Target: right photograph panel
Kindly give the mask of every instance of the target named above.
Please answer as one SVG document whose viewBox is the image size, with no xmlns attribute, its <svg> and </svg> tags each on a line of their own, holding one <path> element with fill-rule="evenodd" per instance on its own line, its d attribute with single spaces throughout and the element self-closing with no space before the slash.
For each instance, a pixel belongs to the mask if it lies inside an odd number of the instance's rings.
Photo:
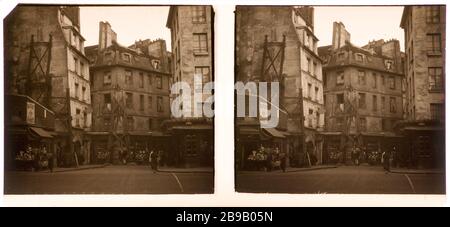
<svg viewBox="0 0 450 227">
<path fill-rule="evenodd" d="M 413 6 L 236 6 L 235 55 L 235 170 L 236 191 L 255 193 L 421 194 L 445 194 L 445 45 L 446 7 L 438 5 Z"/>
</svg>

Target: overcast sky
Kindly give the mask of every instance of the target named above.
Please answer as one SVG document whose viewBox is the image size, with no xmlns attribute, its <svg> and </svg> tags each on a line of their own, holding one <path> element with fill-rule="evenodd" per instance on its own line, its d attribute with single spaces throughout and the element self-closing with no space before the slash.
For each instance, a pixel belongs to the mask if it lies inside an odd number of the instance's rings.
<svg viewBox="0 0 450 227">
<path fill-rule="evenodd" d="M 155 6 L 150 7 L 138 6 L 131 7 L 117 6 L 110 7 L 80 7 L 81 27 L 81 32 L 86 39 L 85 46 L 94 45 L 98 45 L 99 25 L 99 21 L 107 21 L 111 24 L 112 28 L 117 34 L 117 38 L 119 43 L 125 46 L 133 44 L 135 40 L 153 39 L 161 38 L 166 40 L 168 50 L 171 50 L 170 41 L 170 30 L 166 27 L 166 23 L 169 7 Z"/>
<path fill-rule="evenodd" d="M 351 42 L 358 46 L 362 46 L 375 39 L 381 39 L 388 40 L 394 38 L 399 40 L 401 49 L 404 50 L 404 35 L 403 31 L 400 27 L 400 22 L 403 10 L 403 7 L 378 7 L 374 6 L 368 7 L 321 7 L 317 6 L 315 9 L 315 24 L 314 31 L 319 40 L 319 46 L 331 45 L 332 39 L 332 29 L 334 21 L 340 21 L 344 23 L 346 30 L 350 32 L 351 36 Z"/>
<path fill-rule="evenodd" d="M 399 39 L 401 48 L 403 51 L 403 31 L 399 26 L 402 13 L 403 7 L 325 7 L 315 6 L 315 33 L 319 40 L 319 46 L 330 45 L 332 38 L 332 25 L 334 21 L 340 21 L 344 23 L 347 29 L 351 34 L 351 42 L 358 46 L 362 46 L 375 39 L 383 39 L 387 40 L 393 38 Z M 118 42 L 123 45 L 131 45 L 136 40 L 149 38 L 153 40 L 158 38 L 162 38 L 166 40 L 168 50 L 171 50 L 170 41 L 170 30 L 165 27 L 166 23 L 169 7 L 159 7 L 155 6 L 151 7 L 135 6 L 137 7 L 80 7 L 82 33 L 86 39 L 85 46 L 98 44 L 99 21 L 108 21 L 117 34 Z"/>
</svg>

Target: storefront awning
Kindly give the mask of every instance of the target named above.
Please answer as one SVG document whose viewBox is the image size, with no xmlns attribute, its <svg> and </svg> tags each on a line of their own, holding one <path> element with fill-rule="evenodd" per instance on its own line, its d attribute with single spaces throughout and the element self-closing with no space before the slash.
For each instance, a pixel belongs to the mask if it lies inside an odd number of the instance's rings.
<svg viewBox="0 0 450 227">
<path fill-rule="evenodd" d="M 321 132 L 320 134 L 327 136 L 327 135 L 332 136 L 338 136 L 342 134 L 342 132 Z"/>
<path fill-rule="evenodd" d="M 408 126 L 410 127 L 405 127 L 404 130 L 417 131 L 437 131 L 444 130 L 444 128 L 443 127 L 429 126 Z"/>
<path fill-rule="evenodd" d="M 171 137 L 169 135 L 162 133 L 164 132 L 160 132 L 154 131 L 156 132 L 152 132 L 151 135 L 153 137 Z"/>
<path fill-rule="evenodd" d="M 211 130 L 214 128 L 210 125 L 186 125 L 184 126 L 174 126 L 173 129 L 176 130 Z"/>
<path fill-rule="evenodd" d="M 252 127 L 239 127 L 239 134 L 242 135 L 259 135 L 260 132 L 258 128 Z"/>
<path fill-rule="evenodd" d="M 104 136 L 109 135 L 109 132 L 101 132 L 89 131 L 91 132 L 87 132 L 87 135 L 97 136 L 96 135 L 100 136 Z"/>
<path fill-rule="evenodd" d="M 134 131 L 126 133 L 132 136 L 150 136 L 153 134 L 150 132 L 141 132 Z"/>
<path fill-rule="evenodd" d="M 34 133 L 43 138 L 52 138 L 54 137 L 50 134 L 51 133 L 45 130 L 45 129 L 34 127 L 30 127 L 30 130 Z"/>
<path fill-rule="evenodd" d="M 285 138 L 284 134 L 282 134 L 284 133 L 274 128 L 264 128 L 264 130 L 272 136 L 278 138 Z"/>
</svg>

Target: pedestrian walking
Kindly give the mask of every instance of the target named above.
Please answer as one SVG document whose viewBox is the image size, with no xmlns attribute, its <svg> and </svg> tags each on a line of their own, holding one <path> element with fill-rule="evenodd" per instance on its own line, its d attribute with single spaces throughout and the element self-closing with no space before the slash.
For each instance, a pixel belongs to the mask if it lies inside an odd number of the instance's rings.
<svg viewBox="0 0 450 227">
<path fill-rule="evenodd" d="M 150 156 L 150 161 L 149 159 L 151 167 L 155 174 L 158 169 L 157 164 L 158 166 L 158 156 L 157 152 L 156 152 L 152 150 L 149 156 Z"/>
<path fill-rule="evenodd" d="M 382 158 L 381 158 L 383 165 L 383 167 L 387 174 L 390 170 L 390 151 L 384 151 L 382 154 Z"/>
<path fill-rule="evenodd" d="M 48 152 L 47 156 L 48 162 L 48 168 L 51 173 L 53 173 L 54 163 L 54 157 L 52 152 Z"/>
<path fill-rule="evenodd" d="M 273 155 L 271 150 L 269 150 L 267 154 L 266 165 L 267 172 L 271 172 L 272 170 L 272 165 Z"/>
<path fill-rule="evenodd" d="M 355 165 L 359 166 L 360 162 L 360 155 L 361 151 L 359 147 L 356 147 L 355 152 Z"/>
<path fill-rule="evenodd" d="M 280 154 L 280 167 L 283 172 L 286 172 L 286 154 L 283 150 Z"/>
</svg>

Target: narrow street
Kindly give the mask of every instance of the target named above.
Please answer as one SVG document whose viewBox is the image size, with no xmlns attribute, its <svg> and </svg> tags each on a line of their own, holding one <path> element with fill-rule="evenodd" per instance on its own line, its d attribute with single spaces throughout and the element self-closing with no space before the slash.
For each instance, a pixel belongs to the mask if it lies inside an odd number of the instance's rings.
<svg viewBox="0 0 450 227">
<path fill-rule="evenodd" d="M 271 172 L 252 172 L 238 173 L 236 176 L 236 191 L 241 192 L 258 192 L 263 193 L 267 192 L 274 193 L 328 193 L 373 194 L 445 194 L 445 174 L 404 174 L 392 173 L 386 174 L 381 167 L 363 166 L 343 166 L 338 168 L 299 172 L 293 172 L 283 173 L 279 171 Z"/>
<path fill-rule="evenodd" d="M 214 193 L 214 175 L 211 173 L 191 173 L 163 172 L 153 173 L 148 166 L 110 166 L 103 168 L 57 173 L 40 172 L 36 173 L 30 172 L 5 172 L 5 194 L 197 194 Z"/>
</svg>

